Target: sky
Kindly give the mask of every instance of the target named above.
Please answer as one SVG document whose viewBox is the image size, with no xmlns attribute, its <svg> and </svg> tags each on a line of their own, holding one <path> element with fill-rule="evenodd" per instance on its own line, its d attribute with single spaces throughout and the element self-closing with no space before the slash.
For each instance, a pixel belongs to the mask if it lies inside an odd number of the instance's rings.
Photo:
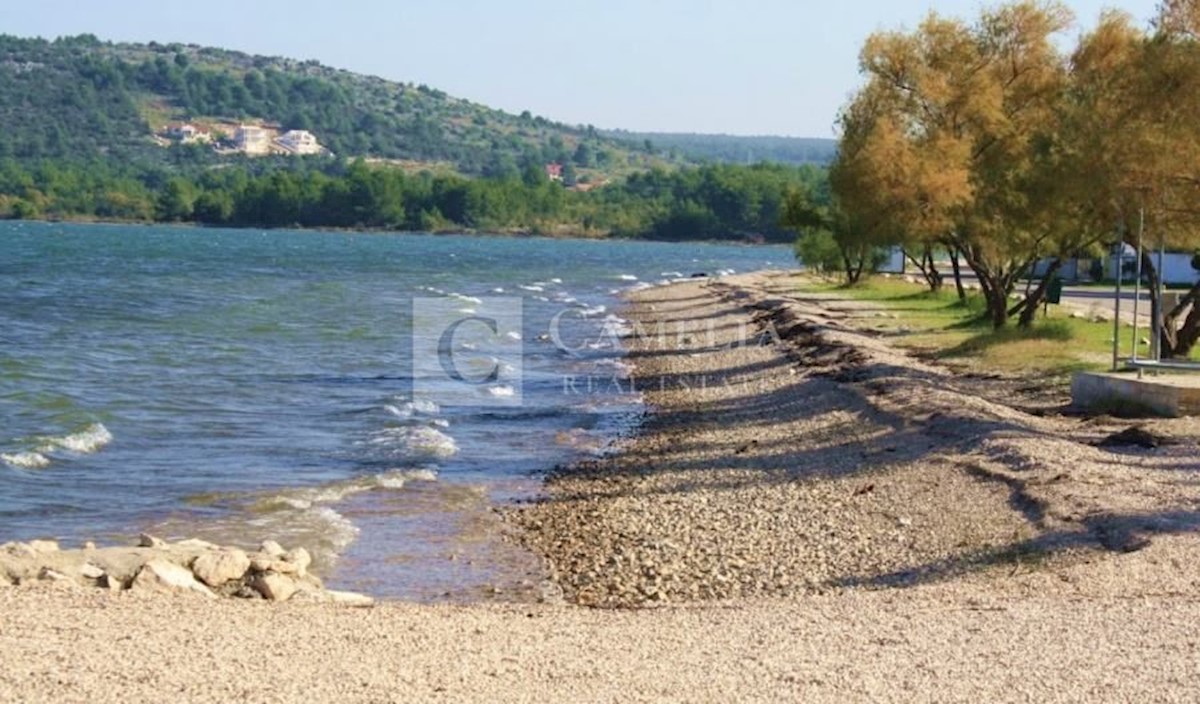
<svg viewBox="0 0 1200 704">
<path fill-rule="evenodd" d="M 513 112 L 527 111 L 566 123 L 633 130 L 832 137 L 835 116 L 861 81 L 856 60 L 864 39 L 874 31 L 915 27 L 929 11 L 971 19 L 985 5 L 977 0 L 824 0 L 818 3 L 795 0 L 411 0 L 204 0 L 0 0 L 0 33 L 53 37 L 90 32 L 105 40 L 183 42 L 300 59 L 316 59 L 327 65 L 405 82 L 422 83 L 472 101 Z M 1069 40 L 1095 21 L 1105 7 L 1124 10 L 1143 23 L 1153 15 L 1156 0 L 1067 0 L 1080 21 Z"/>
</svg>

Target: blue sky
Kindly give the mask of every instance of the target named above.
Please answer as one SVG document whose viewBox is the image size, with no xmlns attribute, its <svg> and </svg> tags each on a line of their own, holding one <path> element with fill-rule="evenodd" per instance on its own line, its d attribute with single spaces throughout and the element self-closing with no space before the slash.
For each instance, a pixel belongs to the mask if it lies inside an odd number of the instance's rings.
<svg viewBox="0 0 1200 704">
<path fill-rule="evenodd" d="M 88 32 L 109 40 L 185 42 L 319 61 L 333 66 L 436 87 L 457 96 L 515 112 L 527 109 L 563 122 L 639 130 L 832 137 L 834 117 L 858 83 L 857 54 L 866 35 L 880 29 L 914 26 L 931 8 L 947 15 L 974 16 L 982 5 L 979 1 L 827 0 L 817 3 L 788 0 L 603 0 L 588 3 L 563 0 L 207 0 L 201 2 L 169 0 L 1 0 L 5 6 L 0 32 L 51 37 Z M 1075 0 L 1068 2 L 1086 28 L 1106 6 L 1123 9 L 1143 22 L 1152 16 L 1156 0 L 1125 0 L 1121 3 Z"/>
</svg>

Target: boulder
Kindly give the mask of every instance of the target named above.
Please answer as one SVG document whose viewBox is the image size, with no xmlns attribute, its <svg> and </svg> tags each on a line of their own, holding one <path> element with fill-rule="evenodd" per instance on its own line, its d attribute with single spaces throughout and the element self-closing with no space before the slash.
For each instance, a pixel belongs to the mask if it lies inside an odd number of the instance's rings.
<svg viewBox="0 0 1200 704">
<path fill-rule="evenodd" d="M 138 547 L 164 549 L 169 546 L 165 541 L 147 533 L 143 533 L 139 535 Z"/>
<path fill-rule="evenodd" d="M 216 598 L 215 594 L 197 580 L 190 570 L 182 566 L 161 558 L 154 558 L 145 563 L 131 585 L 131 589 L 150 591 L 166 591 L 193 592 L 209 598 Z"/>
<path fill-rule="evenodd" d="M 106 574 L 102 569 L 91 563 L 88 562 L 83 564 L 80 569 L 80 573 L 83 577 L 94 580 L 98 580 Z"/>
<path fill-rule="evenodd" d="M 286 552 L 280 544 L 272 540 L 267 540 L 261 543 L 260 552 L 272 557 L 282 557 Z"/>
<path fill-rule="evenodd" d="M 310 555 L 306 549 L 302 548 L 296 548 L 286 553 L 283 557 L 284 561 L 293 565 L 296 567 L 296 573 L 301 576 L 306 575 L 308 567 L 311 565 L 312 560 Z"/>
<path fill-rule="evenodd" d="M 257 575 L 254 579 L 251 586 L 265 598 L 272 601 L 287 601 L 297 590 L 297 584 L 288 576 L 272 572 L 268 572 Z"/>
<path fill-rule="evenodd" d="M 299 569 L 296 564 L 279 559 L 275 559 L 261 555 L 258 555 L 251 559 L 251 569 L 256 572 L 274 572 L 280 574 L 299 574 Z"/>
<path fill-rule="evenodd" d="M 30 549 L 39 554 L 44 554 L 58 552 L 60 548 L 57 541 L 49 540 L 33 540 L 28 543 Z"/>
<path fill-rule="evenodd" d="M 207 541 L 196 539 L 187 539 L 175 543 L 174 547 L 183 549 L 194 550 L 218 550 L 219 546 Z"/>
<path fill-rule="evenodd" d="M 202 554 L 192 563 L 192 571 L 195 577 L 211 587 L 219 587 L 230 581 L 241 579 L 250 568 L 252 560 L 240 549 L 226 549 Z"/>
</svg>

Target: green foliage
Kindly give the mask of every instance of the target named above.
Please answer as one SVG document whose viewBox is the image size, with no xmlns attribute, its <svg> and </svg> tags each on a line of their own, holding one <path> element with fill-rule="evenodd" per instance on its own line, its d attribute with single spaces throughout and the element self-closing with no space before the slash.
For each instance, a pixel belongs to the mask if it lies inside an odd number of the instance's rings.
<svg viewBox="0 0 1200 704">
<path fill-rule="evenodd" d="M 841 251 L 829 230 L 818 229 L 798 236 L 794 244 L 794 250 L 797 261 L 803 265 L 809 270 L 821 273 L 830 273 L 841 272 L 845 269 Z"/>
<path fill-rule="evenodd" d="M 86 158 L 104 155 L 127 161 L 160 163 L 171 158 L 151 142 L 151 128 L 161 128 L 164 121 L 205 118 L 277 122 L 284 129 L 310 129 L 334 154 L 451 163 L 462 173 L 483 174 L 498 165 L 573 161 L 580 168 L 600 167 L 598 154 L 631 156 L 637 149 L 584 128 L 572 127 L 529 115 L 519 117 L 453 98 L 429 86 L 396 83 L 304 62 L 192 46 L 105 43 L 89 35 L 47 41 L 0 35 L 0 158 L 13 157 L 20 160 Z M 216 161 L 210 150 L 204 159 Z"/>
<path fill-rule="evenodd" d="M 247 160 L 220 170 L 197 165 L 154 167 L 97 160 L 83 162 L 43 161 L 27 166 L 13 159 L 0 160 L 0 217 L 90 217 L 129 220 L 191 221 L 213 225 L 250 226 L 358 227 L 409 230 L 549 230 L 675 240 L 702 239 L 787 241 L 792 235 L 779 224 L 787 192 L 801 190 L 817 199 L 824 190 L 824 172 L 815 168 L 714 166 L 671 172 L 657 170 L 586 192 L 573 191 L 547 179 L 543 168 L 530 164 L 519 178 L 515 173 L 473 179 L 455 175 L 407 174 L 399 169 L 315 157 L 304 159 L 282 158 Z"/>
</svg>

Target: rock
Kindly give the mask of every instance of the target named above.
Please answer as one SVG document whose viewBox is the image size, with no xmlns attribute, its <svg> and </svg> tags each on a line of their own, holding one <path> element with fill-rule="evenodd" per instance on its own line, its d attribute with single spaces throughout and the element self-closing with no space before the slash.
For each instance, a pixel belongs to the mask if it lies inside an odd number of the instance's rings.
<svg viewBox="0 0 1200 704">
<path fill-rule="evenodd" d="M 91 541 L 86 541 L 83 545 L 83 550 L 96 550 L 97 548 L 96 544 Z"/>
<path fill-rule="evenodd" d="M 83 577 L 94 580 L 99 580 L 100 578 L 105 576 L 105 572 L 100 568 L 89 562 L 83 564 L 80 570 L 80 573 Z"/>
<path fill-rule="evenodd" d="M 274 572 L 280 574 L 298 574 L 299 570 L 297 565 L 286 561 L 259 555 L 251 559 L 251 569 L 255 572 Z"/>
<path fill-rule="evenodd" d="M 302 548 L 296 548 L 286 553 L 283 557 L 284 561 L 293 565 L 296 567 L 296 573 L 301 576 L 306 575 L 308 567 L 311 565 L 312 560 L 310 555 L 306 549 Z"/>
<path fill-rule="evenodd" d="M 4 544 L 0 547 L 4 552 L 11 556 L 19 558 L 29 558 L 37 556 L 37 552 L 26 543 L 14 542 L 10 542 Z"/>
<path fill-rule="evenodd" d="M 345 606 L 362 608 L 374 606 L 375 602 L 374 599 L 365 595 L 352 592 L 332 591 L 326 591 L 329 602 Z"/>
<path fill-rule="evenodd" d="M 164 559 L 156 558 L 145 563 L 131 585 L 131 589 L 158 591 L 181 591 L 197 593 L 211 599 L 217 596 L 195 578 L 191 571 L 184 567 Z"/>
<path fill-rule="evenodd" d="M 1162 446 L 1174 444 L 1172 439 L 1152 432 L 1141 426 L 1132 426 L 1122 431 L 1110 435 L 1099 443 L 1099 447 L 1111 447 L 1136 446 L 1145 449 L 1154 449 Z"/>
<path fill-rule="evenodd" d="M 175 548 L 209 550 L 218 550 L 220 547 L 210 542 L 198 539 L 187 539 L 174 544 Z"/>
<path fill-rule="evenodd" d="M 49 567 L 43 567 L 38 574 L 38 578 L 42 580 L 59 582 L 72 581 L 70 577 Z"/>
<path fill-rule="evenodd" d="M 265 540 L 260 547 L 260 551 L 265 554 L 272 557 L 282 557 L 286 552 L 280 544 L 272 540 Z"/>
<path fill-rule="evenodd" d="M 28 543 L 30 549 L 37 553 L 42 554 L 58 552 L 60 548 L 57 541 L 49 540 L 33 540 Z"/>
<path fill-rule="evenodd" d="M 100 586 L 111 591 L 122 591 L 125 587 L 124 583 L 117 577 L 111 574 L 106 573 L 100 581 Z"/>
<path fill-rule="evenodd" d="M 138 547 L 164 549 L 168 546 L 166 542 L 152 535 L 145 533 L 139 535 Z"/>
<path fill-rule="evenodd" d="M 273 601 L 285 601 L 297 591 L 296 583 L 288 576 L 272 572 L 268 572 L 257 575 L 251 585 L 267 599 Z"/>
<path fill-rule="evenodd" d="M 219 587 L 230 581 L 241 579 L 250 568 L 251 560 L 243 551 L 236 549 L 230 549 L 203 553 L 192 563 L 192 573 L 201 581 L 211 587 Z"/>
</svg>

